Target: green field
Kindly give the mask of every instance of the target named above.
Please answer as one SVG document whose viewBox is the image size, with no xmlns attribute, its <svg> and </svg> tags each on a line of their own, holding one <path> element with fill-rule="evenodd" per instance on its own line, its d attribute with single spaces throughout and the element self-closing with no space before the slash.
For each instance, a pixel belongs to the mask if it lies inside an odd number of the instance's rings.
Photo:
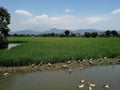
<svg viewBox="0 0 120 90">
<path fill-rule="evenodd" d="M 95 58 L 99 58 L 106 57 L 113 58 L 120 57 L 120 38 L 49 38 L 31 37 L 9 37 L 9 41 L 12 43 L 18 43 L 22 42 L 21 45 L 18 46 L 8 50 L 0 50 L 0 66 L 13 66 L 26 65 L 34 63 L 40 63 L 41 61 L 45 63 L 52 62 L 50 63 L 63 62 L 70 60 L 76 60 L 80 59 L 80 60 L 84 59 Z"/>
</svg>

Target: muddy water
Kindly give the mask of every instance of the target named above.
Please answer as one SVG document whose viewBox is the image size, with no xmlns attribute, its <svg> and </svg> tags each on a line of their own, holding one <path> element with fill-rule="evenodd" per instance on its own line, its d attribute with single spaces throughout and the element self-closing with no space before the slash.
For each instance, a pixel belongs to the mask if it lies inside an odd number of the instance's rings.
<svg viewBox="0 0 120 90">
<path fill-rule="evenodd" d="M 95 83 L 96 85 L 97 86 L 93 87 L 93 90 L 120 90 L 120 66 L 118 65 L 114 65 L 116 66 L 98 66 L 85 68 L 84 70 L 74 69 L 72 69 L 72 73 L 69 73 L 68 70 L 62 71 L 64 70 L 52 71 L 44 71 L 40 72 L 22 73 L 16 73 L 10 74 L 10 75 L 6 77 L 2 75 L 0 75 L 0 90 L 88 90 L 88 86 L 87 83 L 88 81 L 91 82 Z M 79 83 L 80 79 L 85 79 L 85 87 L 82 89 L 77 88 L 77 86 Z M 108 89 L 104 89 L 103 86 L 103 85 L 107 83 L 108 83 L 112 86 Z"/>
</svg>

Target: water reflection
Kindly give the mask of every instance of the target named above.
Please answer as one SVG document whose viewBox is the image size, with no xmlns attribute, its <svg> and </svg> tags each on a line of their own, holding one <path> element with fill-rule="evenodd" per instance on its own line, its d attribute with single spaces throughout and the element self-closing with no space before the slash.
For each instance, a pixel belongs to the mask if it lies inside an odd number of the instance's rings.
<svg viewBox="0 0 120 90">
<path fill-rule="evenodd" d="M 120 85 L 119 87 L 120 79 L 120 66 L 118 65 L 114 65 L 116 66 L 105 66 L 89 67 L 84 70 L 74 69 L 72 69 L 72 73 L 70 73 L 67 71 L 60 70 L 56 71 L 48 71 L 38 72 L 32 73 L 34 72 L 28 73 L 18 73 L 12 74 L 6 78 L 2 76 L 0 76 L 0 90 L 80 90 L 77 87 L 78 84 L 81 79 L 85 79 L 85 87 L 81 90 L 88 90 L 88 87 L 87 82 L 89 81 L 94 83 L 97 85 L 92 89 L 95 90 L 106 90 L 103 87 L 103 85 L 107 83 L 111 84 L 111 86 L 109 90 L 120 90 Z"/>
<path fill-rule="evenodd" d="M 7 77 L 1 75 L 0 78 L 0 90 L 12 90 L 12 89 L 13 86 L 11 86 L 15 84 L 15 76 L 13 75 L 9 76 L 5 76 Z"/>
</svg>

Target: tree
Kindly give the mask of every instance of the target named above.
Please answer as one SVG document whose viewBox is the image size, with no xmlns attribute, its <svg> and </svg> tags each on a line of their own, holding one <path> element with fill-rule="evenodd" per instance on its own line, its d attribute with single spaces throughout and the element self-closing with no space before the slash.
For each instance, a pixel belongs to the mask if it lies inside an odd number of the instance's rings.
<svg viewBox="0 0 120 90">
<path fill-rule="evenodd" d="M 115 30 L 108 30 L 106 31 L 105 32 L 105 36 L 108 37 L 112 36 L 115 37 L 116 36 L 117 37 L 118 36 L 118 32 Z"/>
<path fill-rule="evenodd" d="M 6 47 L 8 44 L 7 36 L 9 31 L 10 30 L 8 26 L 10 23 L 10 15 L 7 10 L 8 9 L 3 8 L 5 7 L 0 7 L 0 47 L 3 48 L 1 47 Z"/>
<path fill-rule="evenodd" d="M 91 35 L 90 32 L 86 32 L 85 31 L 84 36 L 88 38 L 92 36 Z"/>
<path fill-rule="evenodd" d="M 8 35 L 9 30 L 8 26 L 10 23 L 10 15 L 7 10 L 8 9 L 2 8 L 4 7 L 0 7 L 0 30 L 3 34 Z"/>
<path fill-rule="evenodd" d="M 109 30 L 105 31 L 105 35 L 106 37 L 110 37 L 111 36 L 111 32 L 112 31 Z"/>
<path fill-rule="evenodd" d="M 65 35 L 64 34 L 60 34 L 59 37 L 65 37 Z"/>
<path fill-rule="evenodd" d="M 96 36 L 97 38 L 98 33 L 96 32 L 92 32 L 91 35 L 91 37 L 95 38 Z"/>
<path fill-rule="evenodd" d="M 114 31 L 111 31 L 111 34 L 114 38 L 116 36 L 117 37 L 118 36 L 118 32 L 116 30 L 112 30 Z"/>
<path fill-rule="evenodd" d="M 70 36 L 72 37 L 76 37 L 76 34 L 75 33 L 71 33 Z"/>
<path fill-rule="evenodd" d="M 65 32 L 65 36 L 69 36 L 70 32 L 69 30 L 65 30 L 64 34 Z"/>
</svg>

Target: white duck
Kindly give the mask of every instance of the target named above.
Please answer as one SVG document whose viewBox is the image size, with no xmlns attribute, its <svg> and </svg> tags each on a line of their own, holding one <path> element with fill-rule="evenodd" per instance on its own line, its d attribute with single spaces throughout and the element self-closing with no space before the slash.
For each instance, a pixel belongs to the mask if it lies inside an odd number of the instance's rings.
<svg viewBox="0 0 120 90">
<path fill-rule="evenodd" d="M 78 85 L 78 88 L 84 88 L 84 84 L 80 84 L 82 85 Z"/>
<path fill-rule="evenodd" d="M 69 72 L 70 74 L 72 71 L 70 67 Z"/>
<path fill-rule="evenodd" d="M 92 87 L 95 87 L 95 83 L 92 83 L 88 82 L 88 85 Z"/>
<path fill-rule="evenodd" d="M 71 63 L 70 59 L 68 62 L 67 60 L 67 64 L 70 64 Z"/>
<path fill-rule="evenodd" d="M 5 73 L 2 75 L 6 76 L 10 74 L 9 73 Z"/>
<path fill-rule="evenodd" d="M 88 90 L 92 90 L 92 87 L 90 86 L 89 85 Z"/>
<path fill-rule="evenodd" d="M 104 88 L 110 88 L 110 84 L 106 84 L 105 86 L 104 84 Z"/>
<path fill-rule="evenodd" d="M 81 70 L 83 70 L 83 67 L 78 68 Z"/>
<path fill-rule="evenodd" d="M 48 66 L 51 67 L 51 63 L 48 63 Z"/>
<path fill-rule="evenodd" d="M 80 83 L 84 83 L 85 81 L 86 80 L 82 79 L 81 78 Z"/>
</svg>

